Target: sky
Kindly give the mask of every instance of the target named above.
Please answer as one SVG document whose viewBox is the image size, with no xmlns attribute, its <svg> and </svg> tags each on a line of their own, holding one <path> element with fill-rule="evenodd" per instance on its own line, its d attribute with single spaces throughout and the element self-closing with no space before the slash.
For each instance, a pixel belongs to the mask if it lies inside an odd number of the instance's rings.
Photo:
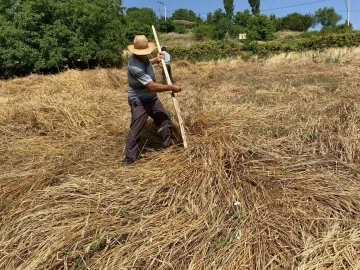
<svg viewBox="0 0 360 270">
<path fill-rule="evenodd" d="M 313 14 L 320 8 L 329 7 L 327 8 L 333 7 L 337 13 L 341 15 L 343 19 L 338 23 L 345 23 L 347 16 L 347 3 L 350 3 L 350 21 L 353 25 L 353 29 L 360 30 L 360 0 L 260 0 L 260 6 L 261 14 L 265 14 L 267 15 L 274 14 L 278 17 L 283 17 L 289 14 L 296 12 L 303 14 L 309 13 Z M 223 0 L 153 0 L 123 0 L 123 4 L 126 8 L 133 7 L 144 8 L 142 7 L 152 8 L 158 16 L 165 16 L 165 6 L 166 4 L 166 16 L 169 17 L 176 10 L 181 8 L 191 10 L 200 15 L 205 20 L 208 12 L 213 12 L 220 7 L 224 12 Z M 234 0 L 234 14 L 239 11 L 241 12 L 246 9 L 251 10 L 248 0 Z M 164 5 L 159 4 L 158 2 L 164 3 Z"/>
</svg>

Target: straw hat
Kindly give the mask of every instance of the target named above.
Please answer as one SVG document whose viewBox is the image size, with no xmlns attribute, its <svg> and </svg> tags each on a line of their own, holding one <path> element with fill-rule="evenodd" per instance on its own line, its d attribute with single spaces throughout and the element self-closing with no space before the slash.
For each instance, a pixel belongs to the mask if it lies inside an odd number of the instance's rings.
<svg viewBox="0 0 360 270">
<path fill-rule="evenodd" d="M 143 35 L 136 35 L 134 39 L 133 45 L 129 45 L 128 48 L 129 51 L 136 55 L 147 55 L 151 53 L 155 48 L 156 47 L 155 43 L 151 42 L 148 42 L 147 38 Z"/>
</svg>

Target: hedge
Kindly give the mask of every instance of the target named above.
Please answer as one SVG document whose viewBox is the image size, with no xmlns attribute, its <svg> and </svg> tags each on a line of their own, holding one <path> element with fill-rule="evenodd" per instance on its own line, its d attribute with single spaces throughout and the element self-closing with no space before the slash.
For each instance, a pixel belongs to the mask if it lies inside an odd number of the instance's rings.
<svg viewBox="0 0 360 270">
<path fill-rule="evenodd" d="M 310 50 L 320 50 L 333 47 L 356 47 L 360 45 L 360 32 L 351 32 L 353 33 L 339 34 L 334 34 L 307 38 L 294 42 L 283 42 L 273 41 L 264 43 L 260 43 L 256 41 L 243 41 L 245 42 L 231 40 L 217 41 L 213 41 L 200 44 L 196 44 L 189 47 L 175 46 L 168 49 L 174 61 L 179 60 L 186 60 L 193 62 L 207 61 L 243 55 L 244 52 L 249 52 L 261 56 L 267 56 L 271 54 L 274 54 L 290 52 L 298 52 Z"/>
</svg>

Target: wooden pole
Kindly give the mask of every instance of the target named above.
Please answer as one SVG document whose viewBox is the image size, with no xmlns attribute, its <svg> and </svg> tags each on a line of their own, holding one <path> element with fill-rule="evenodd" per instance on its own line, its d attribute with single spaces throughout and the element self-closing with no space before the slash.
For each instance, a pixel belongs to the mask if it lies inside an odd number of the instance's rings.
<svg viewBox="0 0 360 270">
<path fill-rule="evenodd" d="M 187 148 L 187 141 L 185 132 L 185 128 L 182 117 L 181 116 L 180 106 L 179 105 L 174 92 L 171 92 L 171 95 L 172 99 L 175 109 L 180 127 L 183 143 L 184 148 Z M 161 62 L 165 74 L 168 85 L 171 85 L 172 83 L 167 70 L 165 61 L 163 58 Z M 161 48 L 160 45 L 156 32 L 155 28 L 152 24 L 152 28 L 153 32 L 156 42 L 157 47 L 159 52 L 161 52 Z"/>
</svg>

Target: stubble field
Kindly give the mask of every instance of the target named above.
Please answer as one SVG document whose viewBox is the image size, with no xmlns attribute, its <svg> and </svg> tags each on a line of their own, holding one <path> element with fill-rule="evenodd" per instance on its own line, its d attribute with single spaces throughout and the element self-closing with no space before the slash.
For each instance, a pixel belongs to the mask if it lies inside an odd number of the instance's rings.
<svg viewBox="0 0 360 270">
<path fill-rule="evenodd" d="M 184 90 L 177 96 L 185 123 L 189 147 L 183 150 L 178 138 L 172 147 L 162 152 L 152 150 L 160 140 L 150 119 L 144 132 L 141 158 L 132 168 L 124 168 L 121 164 L 130 117 L 127 95 L 126 69 L 99 69 L 87 71 L 70 70 L 56 75 L 35 75 L 0 82 L 0 269 L 255 269 L 360 269 L 360 49 L 349 49 L 281 55 L 264 60 L 254 58 L 246 62 L 240 59 L 193 64 L 183 61 L 173 63 L 173 74 Z M 169 93 L 160 93 L 160 97 L 177 127 L 177 120 Z M 159 81 L 161 77 L 160 68 L 156 67 Z"/>
</svg>

